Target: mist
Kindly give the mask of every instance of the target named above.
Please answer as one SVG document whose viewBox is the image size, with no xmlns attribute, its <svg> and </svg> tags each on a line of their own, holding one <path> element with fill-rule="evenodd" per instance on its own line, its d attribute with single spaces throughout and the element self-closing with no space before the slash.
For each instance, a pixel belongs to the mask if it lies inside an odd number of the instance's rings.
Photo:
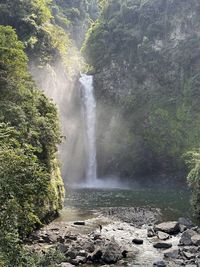
<svg viewBox="0 0 200 267">
<path fill-rule="evenodd" d="M 70 79 L 63 66 L 61 62 L 58 62 L 52 66 L 48 65 L 44 68 L 38 69 L 32 61 L 31 67 L 31 71 L 36 82 L 48 97 L 51 98 L 54 103 L 56 103 L 59 113 L 61 125 L 62 133 L 63 137 L 61 145 L 59 145 L 59 158 L 60 158 L 62 174 L 65 184 L 71 184 L 84 179 L 85 173 L 86 159 L 85 136 L 85 126 L 83 116 L 81 95 L 81 91 L 80 86 L 78 80 L 79 75 L 76 69 L 76 76 L 72 79 Z"/>
</svg>

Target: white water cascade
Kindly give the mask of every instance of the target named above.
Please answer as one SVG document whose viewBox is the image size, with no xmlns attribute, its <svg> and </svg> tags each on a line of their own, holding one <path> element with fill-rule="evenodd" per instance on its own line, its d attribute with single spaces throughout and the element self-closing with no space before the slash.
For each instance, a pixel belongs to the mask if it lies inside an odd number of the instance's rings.
<svg viewBox="0 0 200 267">
<path fill-rule="evenodd" d="M 86 179 L 86 183 L 89 187 L 90 186 L 97 184 L 97 173 L 96 152 L 96 103 L 93 90 L 93 76 L 84 74 L 82 74 L 80 80 L 81 85 L 82 83 L 83 89 L 83 90 L 84 112 L 86 124 L 87 154 L 87 162 Z"/>
</svg>

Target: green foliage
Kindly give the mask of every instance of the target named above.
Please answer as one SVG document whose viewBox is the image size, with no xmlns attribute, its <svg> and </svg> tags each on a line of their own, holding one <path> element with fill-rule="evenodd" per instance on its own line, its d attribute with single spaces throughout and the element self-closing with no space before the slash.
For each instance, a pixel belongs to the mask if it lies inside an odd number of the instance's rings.
<svg viewBox="0 0 200 267">
<path fill-rule="evenodd" d="M 24 263 L 20 265 L 19 261 L 23 259 L 20 240 L 37 227 L 55 215 L 62 206 L 64 194 L 63 185 L 58 168 L 56 156 L 57 150 L 57 145 L 61 140 L 56 108 L 35 86 L 28 73 L 27 58 L 23 50 L 23 45 L 18 39 L 14 30 L 9 26 L 0 26 L 0 92 L 1 96 L 0 103 L 0 205 L 0 225 L 1 229 L 0 238 L 0 256 L 3 260 L 6 266 L 31 266 Z"/>
<path fill-rule="evenodd" d="M 195 213 L 199 218 L 200 216 L 200 150 L 195 150 L 197 151 L 193 151 L 189 152 L 185 155 L 187 164 L 189 165 L 190 169 L 190 171 L 187 178 L 189 186 L 191 187 L 193 193 L 192 200 L 193 208 Z"/>
<path fill-rule="evenodd" d="M 66 1 L 58 0 L 54 0 L 53 3 L 52 12 L 54 16 L 55 23 L 60 26 L 64 28 L 67 32 L 69 32 L 72 38 L 75 42 L 78 47 L 80 47 L 84 38 L 86 32 L 88 28 L 92 21 L 96 20 L 98 16 L 98 11 L 99 13 L 98 7 L 97 0 L 81 0 L 83 1 L 75 0 L 70 0 Z"/>
</svg>

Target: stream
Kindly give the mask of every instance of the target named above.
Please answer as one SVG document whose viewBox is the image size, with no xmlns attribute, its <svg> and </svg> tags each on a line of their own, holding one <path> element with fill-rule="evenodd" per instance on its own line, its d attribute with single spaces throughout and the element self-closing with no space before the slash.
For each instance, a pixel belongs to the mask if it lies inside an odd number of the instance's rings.
<svg viewBox="0 0 200 267">
<path fill-rule="evenodd" d="M 161 188 L 125 189 L 106 189 L 85 188 L 81 189 L 68 189 L 66 193 L 65 206 L 58 221 L 64 221 L 83 220 L 92 218 L 101 208 L 120 207 L 149 207 L 158 208 L 161 210 L 162 216 L 163 221 L 168 220 L 176 220 L 180 217 L 191 217 L 191 213 L 190 198 L 191 195 L 189 191 L 185 189 L 167 189 Z"/>
</svg>

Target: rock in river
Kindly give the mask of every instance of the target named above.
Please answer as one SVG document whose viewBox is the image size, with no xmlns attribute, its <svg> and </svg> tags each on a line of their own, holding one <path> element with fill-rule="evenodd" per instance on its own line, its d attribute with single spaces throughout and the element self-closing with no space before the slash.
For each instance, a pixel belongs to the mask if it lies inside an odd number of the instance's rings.
<svg viewBox="0 0 200 267">
<path fill-rule="evenodd" d="M 173 222 L 164 222 L 157 225 L 156 224 L 154 228 L 156 232 L 157 231 L 161 231 L 164 232 L 168 234 L 176 234 L 180 232 L 180 230 L 179 223 L 175 221 L 171 221 Z"/>
<path fill-rule="evenodd" d="M 158 231 L 157 235 L 160 240 L 166 240 L 170 238 L 170 236 L 166 233 L 159 231 Z"/>
<path fill-rule="evenodd" d="M 74 225 L 83 226 L 85 225 L 85 222 L 79 221 L 75 222 L 74 221 Z"/>
<path fill-rule="evenodd" d="M 132 240 L 133 243 L 137 245 L 142 245 L 144 241 L 142 239 L 138 239 L 136 238 Z"/>
<path fill-rule="evenodd" d="M 170 243 L 162 242 L 158 242 L 153 245 L 155 249 L 156 248 L 163 249 L 167 249 L 172 247 L 172 244 Z"/>
<path fill-rule="evenodd" d="M 118 244 L 114 242 L 109 242 L 111 243 L 108 243 L 104 249 L 102 257 L 103 262 L 105 262 L 107 264 L 113 264 L 122 259 L 123 257 L 121 249 Z"/>
</svg>

